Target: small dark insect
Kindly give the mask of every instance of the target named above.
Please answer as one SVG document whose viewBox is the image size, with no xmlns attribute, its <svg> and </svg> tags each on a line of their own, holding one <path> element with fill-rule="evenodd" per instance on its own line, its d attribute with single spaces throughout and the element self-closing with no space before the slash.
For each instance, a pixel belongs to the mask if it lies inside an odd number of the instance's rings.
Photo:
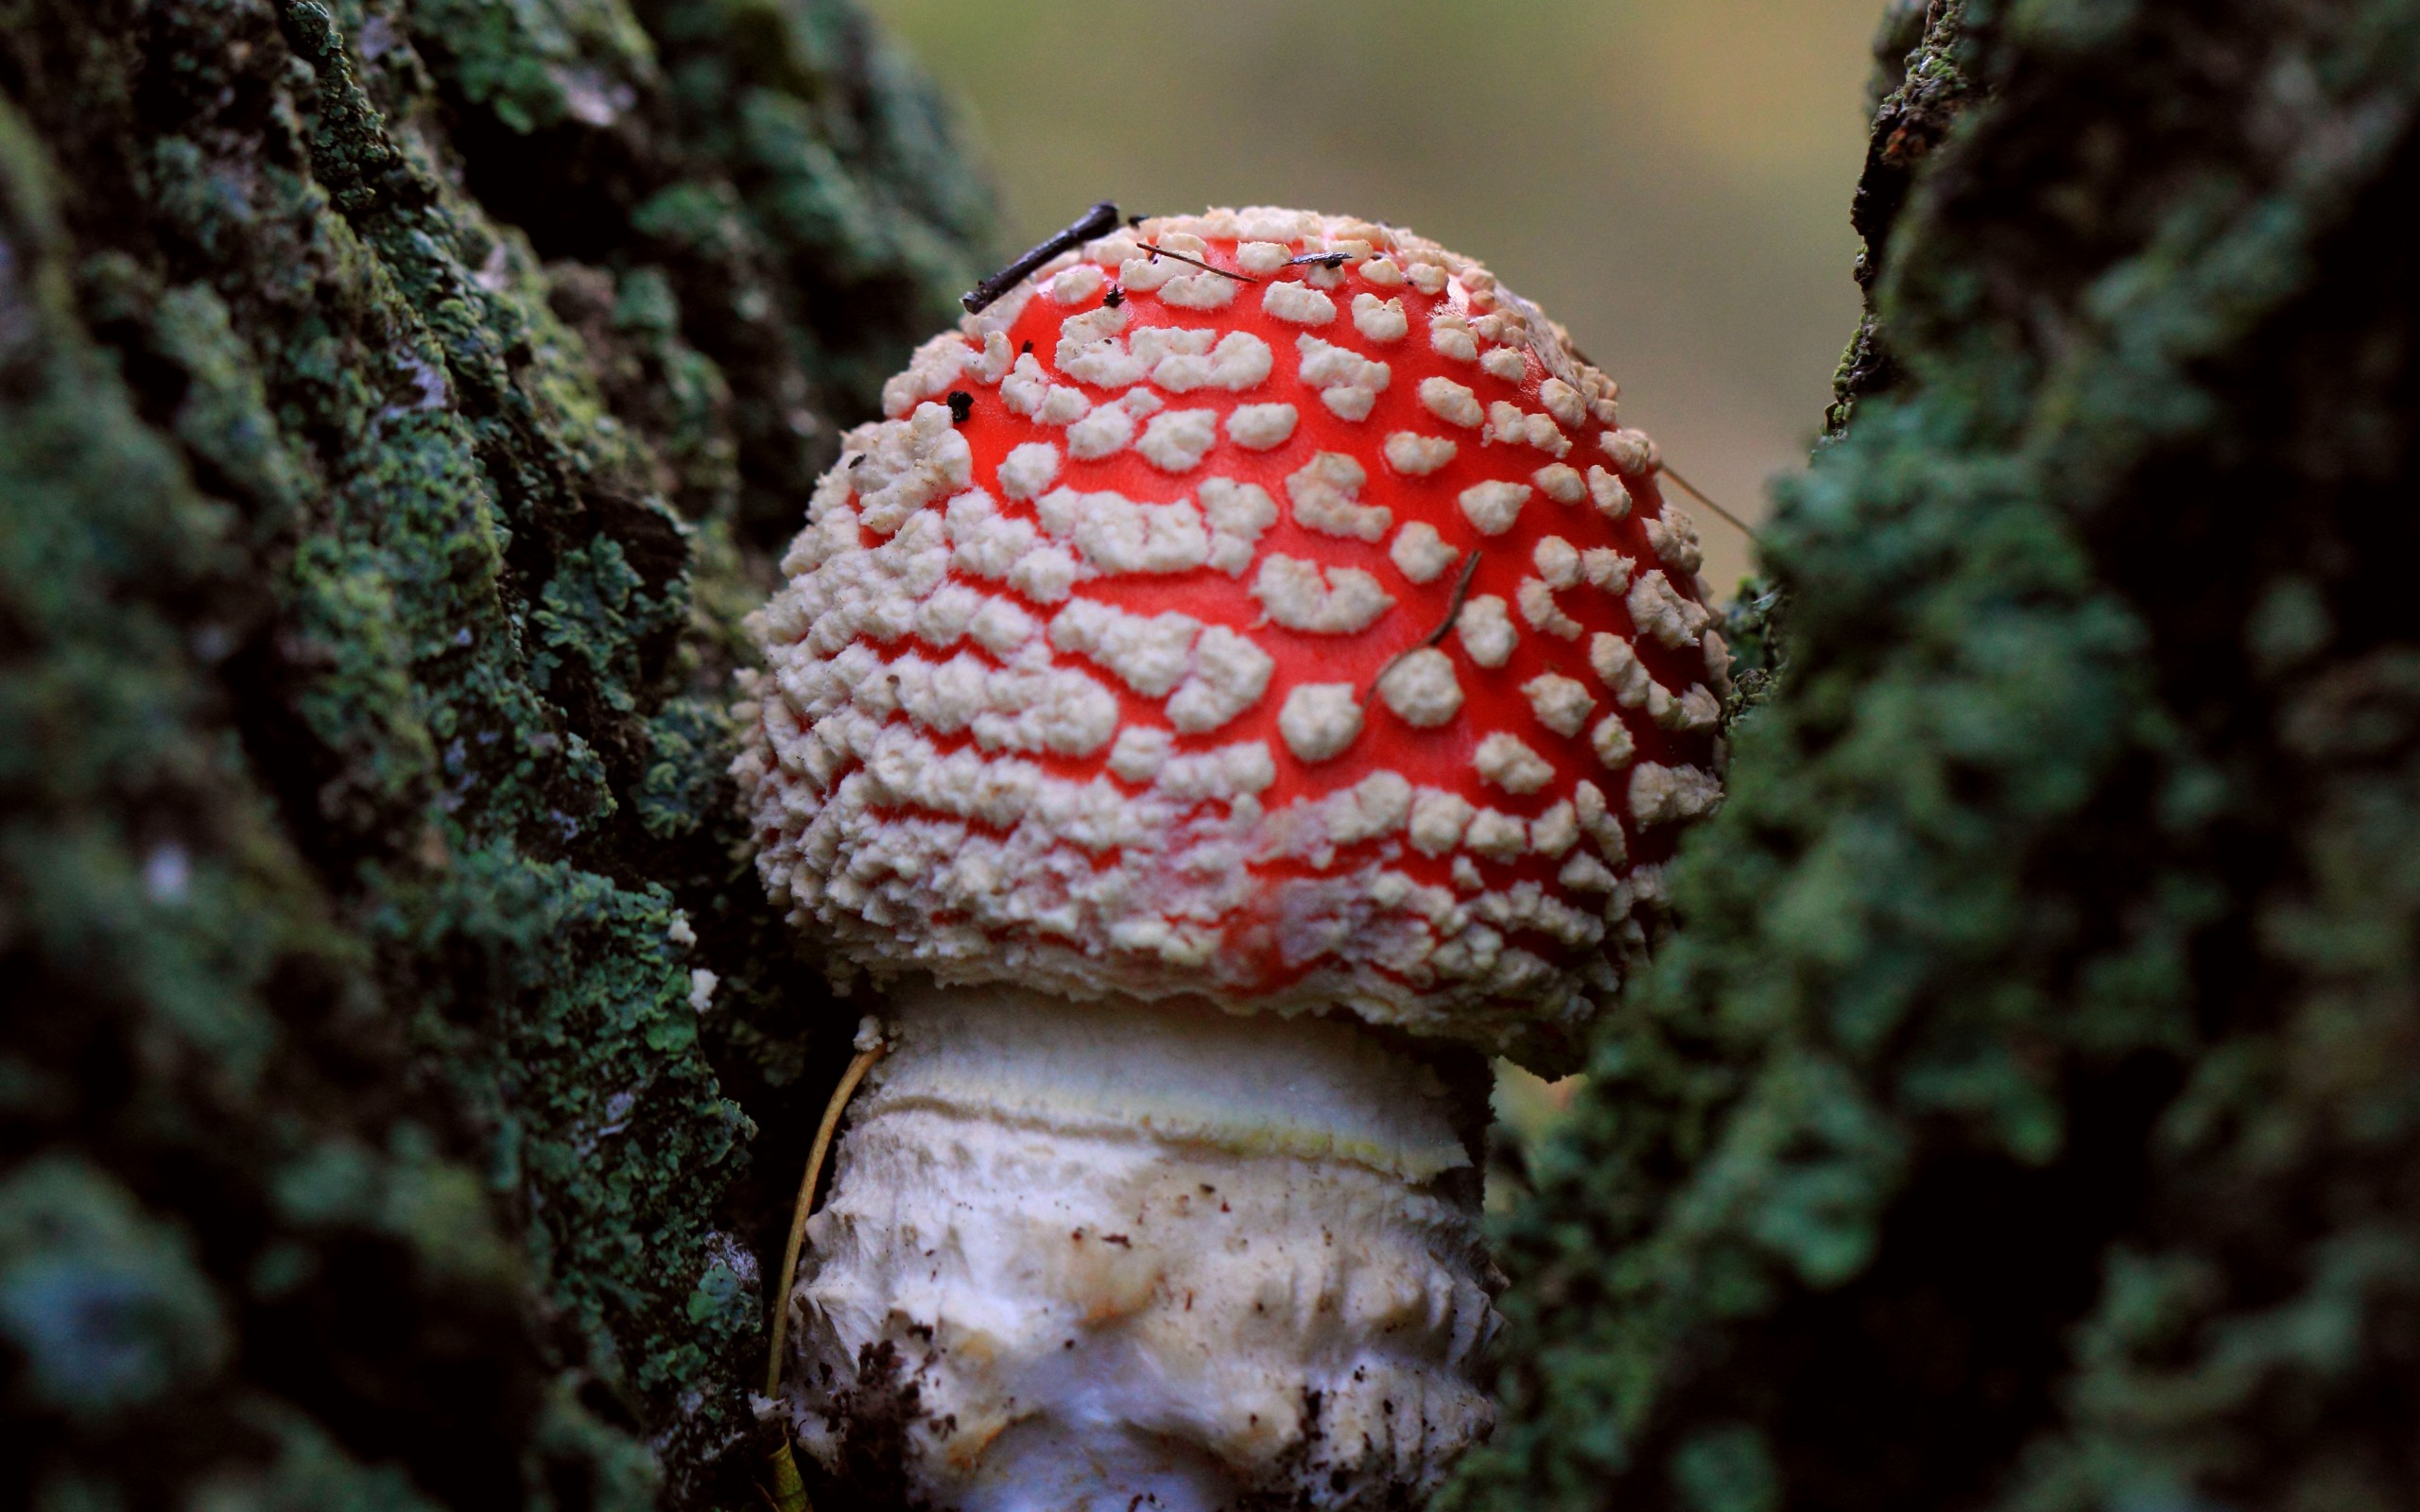
<svg viewBox="0 0 2420 1512">
<path fill-rule="evenodd" d="M 1114 309 L 1121 306 L 1125 300 L 1124 291 L 1118 286 L 1114 284 L 1108 289 L 1103 301 L 1105 306 Z"/>
<path fill-rule="evenodd" d="M 1022 343 L 1020 351 L 1022 354 L 1030 354 L 1035 351 L 1033 340 L 1028 339 Z"/>
<path fill-rule="evenodd" d="M 1341 267 L 1348 259 L 1348 254 L 1341 252 L 1305 253 L 1289 259 L 1288 266 L 1318 265 L 1332 269 Z"/>
<path fill-rule="evenodd" d="M 964 424 L 970 419 L 974 404 L 974 399 L 971 393 L 963 390 L 952 390 L 945 396 L 955 424 Z"/>
<path fill-rule="evenodd" d="M 1116 205 L 1105 201 L 1095 204 L 1081 218 L 1032 249 L 961 298 L 961 304 L 970 313 L 980 313 L 1056 255 L 1107 233 L 1119 223 Z"/>
</svg>

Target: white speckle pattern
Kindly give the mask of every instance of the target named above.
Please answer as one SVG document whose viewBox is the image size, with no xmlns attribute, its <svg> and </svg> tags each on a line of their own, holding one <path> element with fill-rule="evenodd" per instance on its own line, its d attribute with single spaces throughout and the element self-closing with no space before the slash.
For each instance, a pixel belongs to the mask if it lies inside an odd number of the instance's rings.
<svg viewBox="0 0 2420 1512">
<path fill-rule="evenodd" d="M 894 420 L 908 418 L 921 402 L 940 396 L 951 387 L 975 352 L 960 332 L 945 332 L 923 343 L 911 356 L 908 369 L 886 382 L 881 395 L 885 416 Z"/>
<path fill-rule="evenodd" d="M 1425 522 L 1412 522 L 1398 531 L 1389 548 L 1390 558 L 1408 579 L 1418 584 L 1427 584 L 1443 575 L 1461 558 L 1461 550 L 1445 542 L 1434 526 Z"/>
<path fill-rule="evenodd" d="M 1588 490 L 1596 507 L 1607 520 L 1617 522 L 1627 517 L 1631 510 L 1633 502 L 1627 488 L 1620 479 L 1601 467 L 1591 467 L 1587 475 Z"/>
<path fill-rule="evenodd" d="M 1589 497 L 1585 480 L 1576 470 L 1563 463 L 1554 463 L 1539 469 L 1532 475 L 1532 483 L 1544 493 L 1558 504 L 1576 505 Z"/>
<path fill-rule="evenodd" d="M 1522 690 L 1540 722 L 1560 736 L 1575 736 L 1583 729 L 1596 704 L 1582 682 L 1557 674 L 1544 673 L 1523 684 Z"/>
<path fill-rule="evenodd" d="M 1406 281 L 1402 267 L 1390 257 L 1380 256 L 1361 265 L 1358 270 L 1362 278 L 1376 287 L 1392 289 L 1402 287 Z"/>
<path fill-rule="evenodd" d="M 1532 561 L 1540 576 L 1548 587 L 1559 592 L 1576 587 L 1582 581 L 1582 563 L 1580 552 L 1567 541 L 1560 537 L 1548 536 L 1541 539 L 1533 549 Z"/>
<path fill-rule="evenodd" d="M 1364 292 L 1355 295 L 1352 303 L 1353 321 L 1357 332 L 1365 338 L 1374 342 L 1391 343 L 1402 340 L 1409 333 L 1409 319 L 1400 298 L 1382 300 L 1375 295 Z"/>
<path fill-rule="evenodd" d="M 1520 383 L 1527 375 L 1527 366 L 1523 352 L 1512 347 L 1496 347 L 1487 352 L 1480 359 L 1481 368 L 1494 376 L 1511 383 Z"/>
<path fill-rule="evenodd" d="M 1616 549 L 1605 547 L 1594 547 L 1582 552 L 1582 566 L 1584 578 L 1592 585 L 1616 596 L 1625 593 L 1629 588 L 1634 564 Z"/>
<path fill-rule="evenodd" d="M 1690 766 L 1669 766 L 1642 762 L 1634 769 L 1628 792 L 1632 816 L 1644 828 L 1702 816 L 1715 808 L 1722 798 L 1720 784 L 1709 774 Z"/>
<path fill-rule="evenodd" d="M 1495 595 L 1479 594 L 1467 599 L 1457 617 L 1456 629 L 1466 652 L 1478 666 L 1493 668 L 1506 664 L 1517 642 L 1517 634 L 1510 621 L 1505 601 Z"/>
<path fill-rule="evenodd" d="M 1468 487 L 1458 495 L 1458 504 L 1464 517 L 1484 536 L 1499 536 L 1512 528 L 1532 490 L 1528 485 L 1498 480 L 1492 480 Z"/>
<path fill-rule="evenodd" d="M 1227 421 L 1228 434 L 1237 446 L 1249 451 L 1269 451 L 1282 445 L 1291 437 L 1298 423 L 1298 411 L 1291 404 L 1277 403 L 1240 405 L 1231 412 Z"/>
<path fill-rule="evenodd" d="M 1518 859 L 1528 850 L 1528 827 L 1521 818 L 1492 808 L 1479 808 L 1474 815 L 1461 839 L 1464 848 L 1498 864 L 1507 864 Z M 1492 751 L 1501 759 L 1514 760 L 1498 742 L 1510 740 L 1514 747 L 1520 744 L 1508 737 L 1492 737 L 1480 746 L 1480 759 L 1483 763 Z"/>
<path fill-rule="evenodd" d="M 1188 270 L 1186 266 L 1171 258 L 1162 258 L 1146 249 L 1138 249 L 1137 254 L 1120 263 L 1117 275 L 1119 285 L 1130 294 L 1158 293 L 1167 284 Z"/>
<path fill-rule="evenodd" d="M 1219 421 L 1216 412 L 1208 409 L 1171 410 L 1152 418 L 1135 450 L 1156 468 L 1168 472 L 1183 472 L 1197 467 L 1217 440 Z"/>
<path fill-rule="evenodd" d="M 1141 784 L 1150 782 L 1165 766 L 1173 748 L 1173 736 L 1170 731 L 1150 727 L 1130 727 L 1120 732 L 1113 746 L 1108 765 L 1114 775 L 1128 782 Z"/>
<path fill-rule="evenodd" d="M 1198 620 L 1174 611 L 1145 617 L 1085 598 L 1072 601 L 1051 620 L 1048 635 L 1053 648 L 1082 654 L 1118 676 L 1136 694 L 1154 698 L 1167 696 L 1189 672 L 1189 649 L 1203 627 Z"/>
<path fill-rule="evenodd" d="M 1039 622 L 1012 600 L 1001 596 L 987 599 L 969 624 L 968 632 L 977 644 L 997 657 L 1006 658 L 1032 640 L 1040 631 Z"/>
<path fill-rule="evenodd" d="M 855 468 L 858 505 L 858 524 L 879 535 L 890 535 L 913 514 L 970 485 L 972 478 L 972 455 L 963 436 L 955 431 L 948 409 L 939 404 L 919 404 L 909 420 L 875 426 L 876 437 L 858 453 L 864 461 Z"/>
<path fill-rule="evenodd" d="M 1197 508 L 1184 499 L 1166 506 L 1139 504 L 1113 491 L 1082 492 L 1062 487 L 1040 497 L 1035 508 L 1044 531 L 1055 539 L 1072 541 L 1089 566 L 1103 574 L 1175 573 L 1204 565 L 1209 558 L 1210 538 Z"/>
<path fill-rule="evenodd" d="M 1649 692 L 1654 685 L 1650 675 L 1628 642 L 1609 633 L 1600 632 L 1591 637 L 1589 651 L 1592 667 L 1623 708 L 1640 708 L 1646 703 Z"/>
<path fill-rule="evenodd" d="M 1351 746 L 1360 731 L 1363 720 L 1354 686 L 1348 683 L 1301 684 L 1289 693 L 1278 718 L 1280 734 L 1292 753 L 1304 762 L 1316 763 L 1335 758 Z"/>
<path fill-rule="evenodd" d="M 1210 387 L 1243 393 L 1267 380 L 1273 367 L 1273 352 L 1265 341 L 1248 332 L 1230 332 L 1219 338 L 1216 345 L 1205 352 L 1187 350 L 1194 342 L 1172 346 L 1150 369 L 1150 381 L 1169 393 L 1181 394 Z"/>
<path fill-rule="evenodd" d="M 1524 577 L 1518 586 L 1517 600 L 1522 616 L 1532 627 L 1565 640 L 1578 640 L 1584 632 L 1584 627 L 1564 610 L 1556 601 L 1553 591 L 1546 581 L 1535 577 Z"/>
<path fill-rule="evenodd" d="M 1592 855 L 1582 852 L 1567 860 L 1558 875 L 1559 884 L 1568 890 L 1611 893 L 1618 885 L 1618 878 Z"/>
<path fill-rule="evenodd" d="M 1441 310 L 1431 316 L 1430 341 L 1432 351 L 1454 361 L 1472 362 L 1478 359 L 1478 346 L 1465 322 L 1460 317 Z"/>
<path fill-rule="evenodd" d="M 1573 800 L 1579 825 L 1608 861 L 1617 864 L 1626 856 L 1626 835 L 1617 817 L 1613 815 L 1606 796 L 1595 782 L 1583 778 L 1574 784 Z"/>
<path fill-rule="evenodd" d="M 1203 269 L 1177 274 L 1158 291 L 1161 301 L 1169 306 L 1196 311 L 1213 311 L 1222 309 L 1234 302 L 1240 284 L 1236 281 Z"/>
<path fill-rule="evenodd" d="M 1207 564 L 1232 576 L 1239 576 L 1249 568 L 1260 537 L 1278 520 L 1277 507 L 1265 490 L 1256 485 L 1212 477 L 1203 483 L 1200 494 L 1201 508 L 1212 534 Z"/>
<path fill-rule="evenodd" d="M 1274 662 L 1249 639 L 1224 627 L 1213 626 L 1205 628 L 1194 648 L 1194 669 L 1170 698 L 1167 707 L 1171 723 L 1182 733 L 1201 733 L 1220 728 L 1259 701 L 1274 670 Z"/>
<path fill-rule="evenodd" d="M 1413 477 L 1426 476 L 1451 462 L 1458 451 L 1458 445 L 1450 439 L 1427 437 L 1412 432 L 1400 431 L 1389 434 L 1382 450 L 1389 466 L 1399 474 Z"/>
<path fill-rule="evenodd" d="M 1703 549 L 1694 524 L 1684 511 L 1667 503 L 1661 518 L 1651 518 L 1643 522 L 1643 527 L 1651 547 L 1665 565 L 1685 577 L 1693 577 L 1703 566 Z"/>
<path fill-rule="evenodd" d="M 1060 545 L 1045 545 L 1027 551 L 1011 566 L 1006 576 L 1008 583 L 1033 602 L 1047 605 L 1061 602 L 1068 597 L 1080 570 L 1073 556 Z"/>
<path fill-rule="evenodd" d="M 1433 728 L 1448 722 L 1461 708 L 1464 698 L 1448 655 L 1434 648 L 1418 648 L 1405 655 L 1380 678 L 1376 687 L 1380 696 L 1397 716 L 1416 728 Z"/>
<path fill-rule="evenodd" d="M 1541 791 L 1556 775 L 1552 765 L 1516 736 L 1499 730 L 1483 738 L 1476 753 L 1475 764 L 1482 781 L 1519 797 Z"/>
<path fill-rule="evenodd" d="M 1266 284 L 1262 300 L 1263 309 L 1274 318 L 1300 325 L 1324 325 L 1334 321 L 1337 313 L 1334 301 L 1326 295 L 1299 282 L 1286 281 Z"/>
<path fill-rule="evenodd" d="M 1124 450 L 1132 440 L 1135 427 L 1133 415 L 1122 403 L 1099 405 L 1067 430 L 1068 455 L 1079 460 L 1096 460 Z"/>
<path fill-rule="evenodd" d="M 1600 763 L 1608 768 L 1617 770 L 1630 764 L 1634 756 L 1634 742 L 1625 723 L 1616 714 L 1608 714 L 1597 724 L 1591 733 L 1591 745 Z"/>
<path fill-rule="evenodd" d="M 1589 418 L 1587 404 L 1580 392 L 1559 377 L 1549 377 L 1541 384 L 1539 394 L 1540 402 L 1559 424 L 1568 429 L 1579 430 L 1585 425 Z"/>
<path fill-rule="evenodd" d="M 1677 649 L 1692 646 L 1711 620 L 1705 609 L 1681 596 L 1661 571 L 1651 571 L 1638 579 L 1625 599 L 1633 619 L 1641 630 L 1667 646 Z"/>
<path fill-rule="evenodd" d="M 1324 582 L 1319 564 L 1274 553 L 1264 558 L 1252 591 L 1274 624 L 1304 632 L 1335 635 L 1354 634 L 1365 629 L 1396 602 L 1370 573 L 1351 567 L 1330 567 Z"/>
<path fill-rule="evenodd" d="M 1054 301 L 1063 306 L 1071 306 L 1084 302 L 1101 290 L 1107 282 L 1107 277 L 1099 267 L 1090 265 L 1079 265 L 1058 275 L 1051 283 L 1049 292 Z"/>
<path fill-rule="evenodd" d="M 1387 389 L 1392 377 L 1389 366 L 1306 334 L 1297 339 L 1300 355 L 1299 376 L 1305 385 L 1321 390 L 1323 404 L 1335 414 L 1351 421 L 1367 419 L 1377 394 Z"/>
<path fill-rule="evenodd" d="M 1036 496 L 1055 480 L 1062 464 L 1058 449 L 1048 442 L 1028 442 L 1013 447 L 998 468 L 997 478 L 1002 493 L 1011 500 L 1028 500 Z"/>
<path fill-rule="evenodd" d="M 1652 439 L 1641 431 L 1624 428 L 1607 432 L 1600 437 L 1600 446 L 1619 472 L 1635 476 L 1651 473 L 1660 468 L 1660 455 Z"/>
<path fill-rule="evenodd" d="M 1270 241 L 1245 241 L 1238 246 L 1236 259 L 1240 270 L 1258 277 L 1266 277 L 1275 273 L 1286 266 L 1291 255 L 1290 249 L 1282 243 Z"/>
<path fill-rule="evenodd" d="M 1709 689 L 1701 684 L 1693 684 L 1658 714 L 1658 721 L 1664 728 L 1685 732 L 1698 732 L 1712 730 L 1720 722 L 1720 706 Z"/>
<path fill-rule="evenodd" d="M 1390 508 L 1362 505 L 1355 495 L 1368 478 L 1360 463 L 1341 453 L 1322 452 L 1285 480 L 1295 521 L 1305 528 L 1322 534 L 1375 543 L 1388 532 L 1392 517 Z"/>
<path fill-rule="evenodd" d="M 1322 404 L 1339 418 L 1350 421 L 1359 421 L 1367 419 L 1374 406 L 1376 395 L 1374 390 L 1358 387 L 1338 387 L 1321 390 Z"/>
<path fill-rule="evenodd" d="M 1129 351 L 1118 337 L 1130 319 L 1125 304 L 1114 306 L 1105 305 L 1067 318 L 1062 324 L 1052 359 L 1062 373 L 1102 387 L 1120 388 L 1138 381 L 1149 369 L 1149 362 Z"/>
<path fill-rule="evenodd" d="M 1559 858 L 1579 843 L 1581 832 L 1573 802 L 1565 799 L 1555 803 L 1530 823 L 1530 849 L 1536 853 L 1551 858 Z"/>
<path fill-rule="evenodd" d="M 1465 428 L 1477 428 L 1486 417 L 1471 388 L 1448 379 L 1433 376 L 1422 380 L 1417 391 L 1421 403 L 1429 413 L 1447 423 Z"/>
<path fill-rule="evenodd" d="M 1409 837 L 1415 850 L 1429 856 L 1443 855 L 1458 847 L 1475 812 L 1475 806 L 1455 793 L 1425 787 L 1416 792 L 1409 822 Z"/>
</svg>

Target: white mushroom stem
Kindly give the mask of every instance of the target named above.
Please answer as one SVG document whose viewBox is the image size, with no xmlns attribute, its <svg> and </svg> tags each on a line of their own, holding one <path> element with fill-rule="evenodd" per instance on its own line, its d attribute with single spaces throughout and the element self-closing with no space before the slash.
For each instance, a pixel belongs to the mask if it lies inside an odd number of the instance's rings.
<svg viewBox="0 0 2420 1512">
<path fill-rule="evenodd" d="M 1076 1005 L 1001 988 L 925 989 L 887 1009 L 895 1045 L 852 1108 L 828 1201 L 809 1225 L 810 1255 L 793 1297 L 787 1406 L 802 1445 L 828 1466 L 869 1453 L 900 1458 L 912 1494 L 970 1512 L 1223 1508 L 1253 1492 L 1316 1508 L 1391 1503 L 1431 1487 L 1493 1419 L 1472 1368 L 1496 1326 L 1490 1268 L 1478 1236 L 1477 1184 L 1447 1091 L 1430 1068 L 1348 1022 L 1256 1018 L 1130 1002 Z"/>
</svg>

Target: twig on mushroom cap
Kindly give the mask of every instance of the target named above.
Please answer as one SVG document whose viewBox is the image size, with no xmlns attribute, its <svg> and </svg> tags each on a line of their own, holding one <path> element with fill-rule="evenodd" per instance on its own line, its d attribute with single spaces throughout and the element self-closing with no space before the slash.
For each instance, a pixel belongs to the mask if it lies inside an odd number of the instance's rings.
<svg viewBox="0 0 2420 1512">
<path fill-rule="evenodd" d="M 1147 242 L 1139 244 L 1142 249 L 1149 251 L 1155 257 L 1165 256 L 1228 279 L 1248 284 L 1257 284 L 1260 280 L 1240 272 L 1218 267 L 1206 262 Z"/>
<path fill-rule="evenodd" d="M 971 314 L 980 314 L 1049 260 L 1080 245 L 1106 234 L 1118 224 L 1118 211 L 1114 202 L 1097 202 L 1082 217 L 1037 246 L 961 297 L 961 304 Z"/>
<path fill-rule="evenodd" d="M 1470 586 L 1481 555 L 1478 549 L 1473 548 L 1462 568 L 1449 600 L 1445 613 L 1437 627 L 1420 642 L 1399 652 L 1381 666 L 1367 691 L 1357 700 L 1365 709 L 1388 674 L 1407 657 L 1417 651 L 1435 647 L 1450 633 L 1464 606 Z"/>
<path fill-rule="evenodd" d="M 1707 495 L 1668 465 L 1664 465 L 1659 471 L 1693 498 L 1706 507 L 1752 541 L 1756 540 L 1756 531 L 1721 505 Z"/>
</svg>

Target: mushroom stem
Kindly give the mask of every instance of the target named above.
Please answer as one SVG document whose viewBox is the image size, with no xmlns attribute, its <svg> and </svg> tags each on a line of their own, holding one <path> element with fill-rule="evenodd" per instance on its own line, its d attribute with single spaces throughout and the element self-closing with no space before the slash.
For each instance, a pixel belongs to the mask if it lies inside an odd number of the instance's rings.
<svg viewBox="0 0 2420 1512">
<path fill-rule="evenodd" d="M 860 1093 L 838 1149 L 831 1197 L 807 1226 L 812 1259 L 794 1292 L 788 1406 L 802 1445 L 831 1469 L 888 1457 L 916 1498 L 960 1509 L 1213 1508 L 1262 1494 L 1313 1508 L 1376 1504 L 1434 1485 L 1492 1416 L 1472 1371 L 1495 1325 L 1464 1112 L 1430 1063 L 1350 1021 L 1236 1017 L 1205 1006 L 1058 1001 L 1007 988 L 925 988 L 886 1008 L 895 1047 Z"/>
</svg>

